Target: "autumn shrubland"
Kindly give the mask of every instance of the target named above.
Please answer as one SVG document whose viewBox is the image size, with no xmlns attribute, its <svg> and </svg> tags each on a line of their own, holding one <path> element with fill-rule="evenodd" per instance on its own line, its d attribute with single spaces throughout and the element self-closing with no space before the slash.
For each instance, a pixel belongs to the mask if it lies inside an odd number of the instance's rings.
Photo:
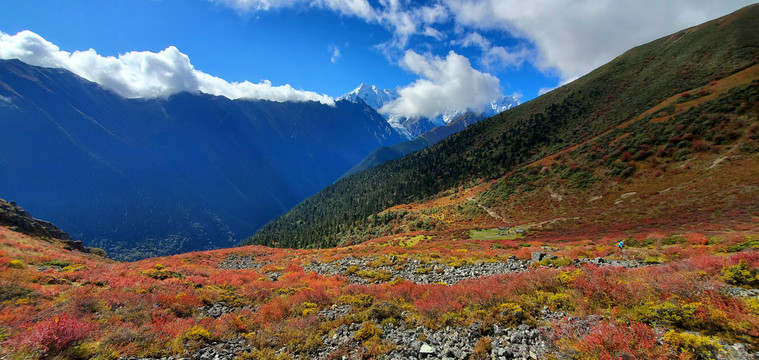
<svg viewBox="0 0 759 360">
<path fill-rule="evenodd" d="M 116 263 L 89 255 L 56 251 L 47 243 L 2 228 L 2 305 L 0 316 L 5 357 L 115 358 L 127 355 L 154 357 L 186 354 L 213 343 L 242 338 L 254 351 L 307 359 L 323 346 L 323 339 L 340 326 L 358 324 L 350 346 L 364 350 L 366 358 L 380 356 L 395 348 L 383 338 L 382 325 L 388 324 L 411 329 L 479 326 L 482 348 L 496 326 L 509 327 L 524 324 L 542 328 L 547 336 L 554 339 L 555 353 L 580 354 L 580 358 L 631 354 L 637 358 L 668 358 L 680 353 L 696 358 L 719 353 L 723 343 L 744 343 L 753 348 L 759 335 L 759 303 L 755 296 L 736 295 L 735 289 L 751 289 L 758 284 L 759 250 L 750 245 L 759 239 L 755 220 L 729 230 L 692 229 L 687 233 L 649 232 L 629 233 L 624 237 L 558 239 L 536 233 L 525 236 L 528 247 L 505 240 L 455 239 L 454 235 L 431 232 L 412 246 L 403 245 L 407 235 L 387 237 L 352 246 L 326 250 L 299 250 L 264 248 L 259 246 L 186 254 L 132 263 Z M 324 275 L 303 269 L 314 262 L 329 262 L 349 256 L 365 260 L 364 268 L 370 269 L 393 257 L 397 262 L 420 259 L 434 269 L 437 264 L 498 262 L 512 255 L 527 258 L 533 251 L 546 250 L 558 258 L 581 259 L 595 258 L 639 260 L 639 267 L 628 268 L 584 263 L 580 265 L 534 262 L 528 270 L 465 280 L 452 284 L 418 284 L 399 278 L 375 278 L 368 284 L 354 284 L 344 275 Z M 256 258 L 262 267 L 236 270 L 218 268 L 231 255 Z M 327 318 L 329 308 L 345 307 L 347 312 Z M 623 238 L 633 245 L 621 252 L 614 244 Z M 228 310 L 220 314 L 209 314 L 208 308 L 221 305 Z M 590 319 L 588 326 L 573 326 L 577 319 Z M 545 318 L 546 312 L 560 315 L 560 320 Z M 276 281 L 266 274 L 277 274 Z"/>
</svg>

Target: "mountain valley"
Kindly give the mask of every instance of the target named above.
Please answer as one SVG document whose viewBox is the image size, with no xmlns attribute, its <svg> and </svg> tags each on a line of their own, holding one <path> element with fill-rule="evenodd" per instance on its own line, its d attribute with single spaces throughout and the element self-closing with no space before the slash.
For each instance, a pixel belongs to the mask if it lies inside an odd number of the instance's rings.
<svg viewBox="0 0 759 360">
<path fill-rule="evenodd" d="M 759 359 L 759 31 L 759 4 L 751 7 L 633 48 L 585 76 L 534 99 L 489 117 L 471 112 L 459 114 L 408 142 L 377 110 L 393 93 L 362 85 L 353 94 L 372 93 L 378 97 L 339 100 L 335 105 L 242 101 L 186 92 L 164 99 L 126 101 L 64 71 L 32 67 L 16 61 L 0 62 L 0 132 L 17 134 L 2 145 L 0 197 L 18 193 L 0 204 L 0 359 L 352 359 Z M 178 212 L 193 226 L 172 228 L 166 235 L 204 234 L 194 246 L 168 245 L 174 251 L 166 256 L 145 252 L 128 262 L 109 259 L 101 249 L 73 245 L 89 231 L 135 237 L 175 223 Z M 89 217 L 94 227 L 68 229 L 69 217 Z M 103 234 L 100 242 L 83 243 L 119 251 Z M 120 198 L 108 198 L 98 184 L 108 184 Z M 99 218 L 130 219 L 128 224 L 98 223 Z M 63 215 L 50 212 L 54 204 L 69 204 Z M 240 236 L 252 235 L 237 247 L 231 247 Z"/>
<path fill-rule="evenodd" d="M 33 67 L 14 60 L 0 61 L 0 115 L 4 120 L 0 125 L 0 132 L 6 135 L 0 144 L 1 158 L 0 196 L 21 203 L 35 215 L 53 222 L 87 245 L 103 248 L 115 258 L 126 260 L 188 251 L 232 246 L 271 219 L 332 182 L 378 146 L 395 144 L 404 140 L 378 114 L 365 105 L 341 101 L 332 106 L 311 102 L 299 103 L 235 100 L 202 94 L 181 93 L 165 99 L 126 99 L 63 70 Z"/>
</svg>

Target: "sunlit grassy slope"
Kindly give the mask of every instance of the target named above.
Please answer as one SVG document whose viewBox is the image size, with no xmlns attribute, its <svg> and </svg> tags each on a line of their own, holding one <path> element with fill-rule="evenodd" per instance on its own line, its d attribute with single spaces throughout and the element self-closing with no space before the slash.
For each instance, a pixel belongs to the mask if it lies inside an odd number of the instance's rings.
<svg viewBox="0 0 759 360">
<path fill-rule="evenodd" d="M 730 15 L 632 49 L 609 63 L 568 85 L 475 125 L 430 148 L 341 180 L 300 204 L 281 217 L 269 223 L 245 243 L 299 247 L 330 246 L 346 241 L 342 233 L 365 227 L 368 217 L 394 205 L 423 200 L 442 191 L 484 180 L 497 179 L 530 163 L 568 147 L 585 142 L 643 114 L 670 98 L 689 92 L 694 96 L 702 96 L 696 93 L 710 83 L 750 67 L 759 60 L 759 34 L 755 30 L 759 16 L 759 7 L 752 6 Z M 642 126 L 638 131 L 638 145 L 647 142 L 652 146 L 661 139 L 649 139 L 648 134 L 657 134 L 659 124 L 650 127 Z M 734 109 L 714 109 L 714 115 Z M 612 154 L 616 149 L 607 147 L 603 151 Z M 707 131 L 712 128 L 707 123 L 702 130 Z M 619 169 L 627 175 L 632 170 Z"/>
</svg>

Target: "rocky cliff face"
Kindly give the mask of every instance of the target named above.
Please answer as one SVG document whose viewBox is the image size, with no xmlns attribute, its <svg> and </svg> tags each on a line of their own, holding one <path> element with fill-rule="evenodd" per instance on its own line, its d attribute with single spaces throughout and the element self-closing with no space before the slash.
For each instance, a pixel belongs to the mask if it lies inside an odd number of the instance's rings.
<svg viewBox="0 0 759 360">
<path fill-rule="evenodd" d="M 29 213 L 25 211 L 14 202 L 10 202 L 0 199 L 0 226 L 4 226 L 14 231 L 34 236 L 66 240 L 72 240 L 69 235 L 49 222 L 33 218 Z"/>
</svg>

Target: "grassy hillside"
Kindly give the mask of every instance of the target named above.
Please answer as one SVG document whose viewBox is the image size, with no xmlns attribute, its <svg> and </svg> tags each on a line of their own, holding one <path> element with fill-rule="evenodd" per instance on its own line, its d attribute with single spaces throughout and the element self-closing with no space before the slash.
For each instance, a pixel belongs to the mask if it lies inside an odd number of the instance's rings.
<svg viewBox="0 0 759 360">
<path fill-rule="evenodd" d="M 395 205 L 418 201 L 455 187 L 471 185 L 483 180 L 497 179 L 525 165 L 571 146 L 583 143 L 645 113 L 673 96 L 703 96 L 698 91 L 709 84 L 752 66 L 759 61 L 759 34 L 755 31 L 759 17 L 759 6 L 750 6 L 735 13 L 632 49 L 611 62 L 572 83 L 473 126 L 430 148 L 341 180 L 300 204 L 284 215 L 266 225 L 244 243 L 295 247 L 332 246 L 346 241 L 345 234 L 369 226 L 369 217 Z M 627 164 L 609 163 L 603 165 L 615 167 L 608 177 L 629 176 L 636 171 Z M 638 136 L 655 135 L 659 130 L 649 126 L 650 122 L 637 128 Z M 718 107 L 710 110 L 711 117 L 737 110 Z M 710 129 L 708 123 L 699 127 L 703 137 Z"/>
</svg>

